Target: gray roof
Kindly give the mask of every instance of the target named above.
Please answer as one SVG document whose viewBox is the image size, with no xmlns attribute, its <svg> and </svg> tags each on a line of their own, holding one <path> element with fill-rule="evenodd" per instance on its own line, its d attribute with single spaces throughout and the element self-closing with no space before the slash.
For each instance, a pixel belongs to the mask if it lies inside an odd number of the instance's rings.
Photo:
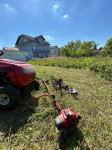
<svg viewBox="0 0 112 150">
<path fill-rule="evenodd" d="M 57 46 L 50 46 L 50 50 L 51 49 L 59 48 L 58 49 L 60 48 Z"/>
<path fill-rule="evenodd" d="M 18 45 L 18 43 L 21 37 L 24 37 L 32 41 L 36 42 L 38 38 L 41 38 L 39 37 L 43 38 L 45 44 L 49 45 L 49 42 L 45 41 L 44 37 L 42 35 L 34 37 L 29 36 L 24 34 L 21 34 L 18 38 L 16 42 L 16 45 Z"/>
</svg>

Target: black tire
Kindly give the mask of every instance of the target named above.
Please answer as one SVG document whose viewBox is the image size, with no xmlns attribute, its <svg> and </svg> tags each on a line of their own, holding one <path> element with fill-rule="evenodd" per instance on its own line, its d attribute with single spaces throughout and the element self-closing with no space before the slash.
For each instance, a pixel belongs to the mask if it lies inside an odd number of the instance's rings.
<svg viewBox="0 0 112 150">
<path fill-rule="evenodd" d="M 0 109 L 4 110 L 9 109 L 11 109 L 15 104 L 18 100 L 20 96 L 19 91 L 14 87 L 10 85 L 5 85 L 1 87 L 0 88 Z"/>
<path fill-rule="evenodd" d="M 34 84 L 34 89 L 39 90 L 40 85 L 37 79 L 35 79 Z"/>
<path fill-rule="evenodd" d="M 40 85 L 37 79 L 34 80 L 34 81 L 27 86 L 26 87 L 31 91 L 35 90 L 39 90 Z"/>
<path fill-rule="evenodd" d="M 37 79 L 34 80 L 34 81 L 26 86 L 19 89 L 21 94 L 21 96 L 23 96 L 28 95 L 26 96 L 31 97 L 31 92 L 34 90 L 39 90 L 40 85 Z"/>
</svg>

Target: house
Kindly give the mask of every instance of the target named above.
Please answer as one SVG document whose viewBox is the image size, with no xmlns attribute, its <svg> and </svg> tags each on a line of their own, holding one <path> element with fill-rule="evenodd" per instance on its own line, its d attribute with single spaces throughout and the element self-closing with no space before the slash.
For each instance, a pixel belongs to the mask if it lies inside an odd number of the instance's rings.
<svg viewBox="0 0 112 150">
<path fill-rule="evenodd" d="M 50 46 L 50 52 L 49 56 L 51 57 L 55 57 L 59 56 L 59 50 L 58 46 Z"/>
<path fill-rule="evenodd" d="M 41 58 L 48 57 L 50 52 L 50 44 L 46 41 L 45 40 L 43 36 L 42 35 L 34 37 L 29 36 L 24 34 L 23 34 L 19 36 L 17 40 L 15 46 L 16 44 L 17 49 L 18 47 L 20 51 L 23 51 L 28 53 L 28 59 L 37 58 Z"/>
<path fill-rule="evenodd" d="M 104 51 L 102 50 L 96 50 L 95 53 L 95 55 L 102 55 L 100 54 Z"/>
</svg>

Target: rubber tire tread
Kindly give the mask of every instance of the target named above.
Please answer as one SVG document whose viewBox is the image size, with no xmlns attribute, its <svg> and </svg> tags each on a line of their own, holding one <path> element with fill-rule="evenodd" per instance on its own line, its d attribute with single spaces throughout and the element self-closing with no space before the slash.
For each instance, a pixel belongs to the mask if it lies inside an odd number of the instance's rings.
<svg viewBox="0 0 112 150">
<path fill-rule="evenodd" d="M 0 103 L 0 109 L 4 110 L 9 109 L 11 109 L 13 106 L 14 108 L 14 106 L 20 97 L 19 91 L 14 87 L 11 85 L 2 85 L 4 86 L 0 87 L 0 94 L 7 94 L 10 100 L 8 104 L 6 105 L 1 105 Z"/>
</svg>

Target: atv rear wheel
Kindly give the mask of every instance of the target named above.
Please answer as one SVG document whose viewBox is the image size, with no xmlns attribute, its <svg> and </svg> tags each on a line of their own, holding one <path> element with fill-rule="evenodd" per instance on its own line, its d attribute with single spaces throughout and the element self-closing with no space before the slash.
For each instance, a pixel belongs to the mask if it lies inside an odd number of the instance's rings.
<svg viewBox="0 0 112 150">
<path fill-rule="evenodd" d="M 9 109 L 13 107 L 17 101 L 19 97 L 19 91 L 14 87 L 10 85 L 5 85 L 1 87 L 0 88 L 0 109 Z"/>
</svg>

